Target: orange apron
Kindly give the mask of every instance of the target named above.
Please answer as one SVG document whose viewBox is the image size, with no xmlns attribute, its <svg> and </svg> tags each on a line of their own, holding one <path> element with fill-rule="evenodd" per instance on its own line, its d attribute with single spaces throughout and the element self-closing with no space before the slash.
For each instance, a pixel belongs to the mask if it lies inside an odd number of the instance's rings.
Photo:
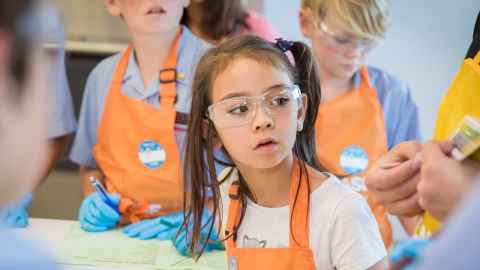
<svg viewBox="0 0 480 270">
<path fill-rule="evenodd" d="M 179 44 L 180 30 L 160 73 L 160 107 L 156 108 L 141 100 L 130 98 L 121 93 L 121 87 L 124 74 L 127 68 L 129 56 L 132 52 L 132 45 L 127 49 L 121 58 L 116 69 L 107 97 L 104 111 L 98 131 L 98 141 L 94 149 L 94 156 L 100 168 L 105 175 L 105 182 L 108 191 L 121 194 L 119 209 L 122 215 L 122 223 L 132 223 L 143 219 L 155 217 L 178 211 L 182 208 L 183 190 L 183 185 L 181 181 L 181 163 L 174 130 L 176 114 L 175 104 L 176 92 L 176 78 L 177 52 Z"/>
<path fill-rule="evenodd" d="M 293 231 L 290 233 L 289 248 L 236 248 L 234 237 L 227 238 L 226 248 L 228 259 L 229 270 L 249 269 L 247 270 L 262 269 L 290 270 L 295 269 L 316 270 L 312 252 L 309 246 L 309 190 L 307 186 L 308 182 L 305 176 L 300 178 L 300 170 L 298 164 L 295 160 L 292 172 L 292 176 L 289 199 L 290 203 L 294 201 L 298 185 L 300 185 L 298 195 L 294 209 L 290 206 L 291 225 L 290 227 Z M 229 236 L 231 232 L 236 232 L 235 228 L 238 223 L 240 216 L 241 203 L 238 196 L 238 181 L 231 184 L 229 195 L 231 200 L 230 203 L 228 220 L 225 235 Z"/>
<path fill-rule="evenodd" d="M 376 91 L 371 85 L 367 69 L 363 64 L 360 68 L 361 81 L 359 88 L 351 91 L 344 95 L 332 101 L 320 104 L 316 125 L 317 152 L 321 163 L 326 169 L 338 175 L 363 174 L 376 160 L 388 151 L 387 137 L 382 108 L 378 101 Z M 366 198 L 379 226 L 382 238 L 387 248 L 392 244 L 392 231 L 391 226 L 387 218 L 385 209 L 374 201 L 370 193 L 364 190 L 360 193 Z"/>
</svg>

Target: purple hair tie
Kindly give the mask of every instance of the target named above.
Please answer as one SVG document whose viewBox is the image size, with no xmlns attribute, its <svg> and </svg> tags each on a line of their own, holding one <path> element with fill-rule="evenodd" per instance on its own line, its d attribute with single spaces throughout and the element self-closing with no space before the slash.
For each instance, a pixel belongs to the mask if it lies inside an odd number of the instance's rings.
<svg viewBox="0 0 480 270">
<path fill-rule="evenodd" d="M 285 53 L 285 52 L 289 51 L 292 46 L 293 46 L 293 42 L 291 41 L 286 40 L 282 38 L 275 38 L 276 42 L 275 44 L 281 51 Z"/>
</svg>

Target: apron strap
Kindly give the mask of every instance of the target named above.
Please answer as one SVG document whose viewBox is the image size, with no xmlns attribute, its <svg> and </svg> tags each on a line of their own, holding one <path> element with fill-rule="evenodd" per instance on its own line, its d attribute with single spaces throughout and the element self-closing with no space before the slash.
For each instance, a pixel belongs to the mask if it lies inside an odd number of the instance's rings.
<svg viewBox="0 0 480 270">
<path fill-rule="evenodd" d="M 227 249 L 231 249 L 235 247 L 236 234 L 237 224 L 239 216 L 241 204 L 239 198 L 239 189 L 240 185 L 239 181 L 236 181 L 231 184 L 229 191 L 230 203 L 228 215 L 226 231 L 225 232 L 225 236 L 227 239 Z"/>
<path fill-rule="evenodd" d="M 298 159 L 294 159 L 291 180 L 289 195 L 290 215 L 290 222 L 291 231 L 289 235 L 289 246 L 292 248 L 309 248 L 309 242 L 309 191 L 308 182 L 305 173 L 307 172 L 301 172 Z M 225 237 L 227 238 L 227 249 L 235 248 L 235 240 L 241 205 L 239 194 L 239 181 L 236 181 L 231 184 L 229 191 L 230 204 L 229 208 L 227 225 L 225 233 Z"/>
<path fill-rule="evenodd" d="M 361 77 L 360 90 L 363 89 L 372 89 L 371 82 L 369 77 L 368 70 L 365 65 L 361 65 L 359 70 L 360 72 Z"/>
<path fill-rule="evenodd" d="M 300 162 L 294 158 L 291 180 L 289 197 L 290 213 L 290 227 L 291 231 L 289 235 L 289 244 L 290 248 L 309 248 L 309 226 L 310 228 L 309 219 L 309 201 L 310 197 L 309 190 L 309 181 L 307 181 L 307 172 L 302 170 L 300 167 Z"/>
<path fill-rule="evenodd" d="M 174 106 L 176 99 L 176 85 L 178 76 L 177 69 L 177 63 L 178 51 L 181 31 L 180 29 L 177 33 L 166 60 L 163 64 L 162 68 L 159 73 L 159 79 L 161 87 L 160 96 L 160 106 Z"/>
<path fill-rule="evenodd" d="M 125 51 L 119 61 L 116 70 L 120 71 L 119 72 L 115 72 L 112 80 L 112 84 L 116 84 L 120 86 L 121 86 L 123 79 L 123 77 L 128 65 L 129 58 L 132 52 L 133 48 L 134 47 L 130 44 Z"/>
</svg>

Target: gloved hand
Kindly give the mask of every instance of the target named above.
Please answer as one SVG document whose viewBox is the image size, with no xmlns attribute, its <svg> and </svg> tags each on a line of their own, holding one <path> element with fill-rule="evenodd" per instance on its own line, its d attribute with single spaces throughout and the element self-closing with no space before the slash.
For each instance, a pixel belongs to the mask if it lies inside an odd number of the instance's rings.
<svg viewBox="0 0 480 270">
<path fill-rule="evenodd" d="M 184 214 L 183 212 L 177 212 L 171 214 L 151 219 L 143 220 L 139 222 L 131 224 L 123 228 L 123 232 L 129 236 L 138 238 L 143 240 L 155 238 L 160 234 L 164 235 L 171 231 L 176 233 L 182 224 L 183 224 Z"/>
<path fill-rule="evenodd" d="M 20 202 L 8 205 L 4 208 L 0 210 L 0 222 L 9 227 L 13 227 L 22 228 L 28 226 L 28 214 L 27 209 L 31 204 L 32 200 L 32 196 L 29 192 Z"/>
<path fill-rule="evenodd" d="M 187 231 L 183 226 L 179 234 L 177 230 L 172 230 L 168 231 L 159 234 L 157 238 L 161 240 L 170 239 L 173 243 L 176 249 L 181 255 L 186 256 L 190 256 L 191 236 L 193 225 L 191 219 L 187 226 L 189 226 L 188 234 L 187 236 Z M 199 241 L 199 247 L 203 247 L 206 242 L 212 220 L 212 216 L 209 210 L 205 209 L 202 216 L 201 227 Z M 224 250 L 223 242 L 219 241 L 219 237 L 215 228 L 214 227 L 211 233 L 210 238 L 204 250 L 205 252 L 209 252 L 215 250 Z"/>
<path fill-rule="evenodd" d="M 390 259 L 394 266 L 400 265 L 404 267 L 396 267 L 399 269 L 408 270 L 413 269 L 413 265 L 416 260 L 420 258 L 422 253 L 425 248 L 430 242 L 430 240 L 411 239 L 402 242 L 395 246 L 390 255 Z"/>
<path fill-rule="evenodd" d="M 120 220 L 120 216 L 117 211 L 108 205 L 96 191 L 84 199 L 80 207 L 79 214 L 79 221 L 82 229 L 89 232 L 99 232 L 108 230 L 115 227 Z M 118 206 L 121 197 L 117 194 L 108 194 L 108 196 L 115 206 L 119 207 Z"/>
</svg>

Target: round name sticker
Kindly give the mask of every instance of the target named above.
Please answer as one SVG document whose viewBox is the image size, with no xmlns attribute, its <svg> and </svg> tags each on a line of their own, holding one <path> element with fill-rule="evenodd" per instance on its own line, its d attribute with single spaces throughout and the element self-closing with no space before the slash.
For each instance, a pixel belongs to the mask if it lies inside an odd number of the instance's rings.
<svg viewBox="0 0 480 270">
<path fill-rule="evenodd" d="M 147 140 L 140 144 L 139 149 L 138 156 L 140 161 L 147 167 L 151 169 L 156 169 L 162 166 L 166 159 L 166 153 L 164 149 L 156 142 L 151 140 Z"/>
<path fill-rule="evenodd" d="M 347 146 L 343 151 L 340 156 L 340 166 L 346 173 L 350 174 L 354 174 L 359 173 L 363 171 L 367 168 L 369 160 L 366 152 L 360 147 L 356 145 Z"/>
</svg>

